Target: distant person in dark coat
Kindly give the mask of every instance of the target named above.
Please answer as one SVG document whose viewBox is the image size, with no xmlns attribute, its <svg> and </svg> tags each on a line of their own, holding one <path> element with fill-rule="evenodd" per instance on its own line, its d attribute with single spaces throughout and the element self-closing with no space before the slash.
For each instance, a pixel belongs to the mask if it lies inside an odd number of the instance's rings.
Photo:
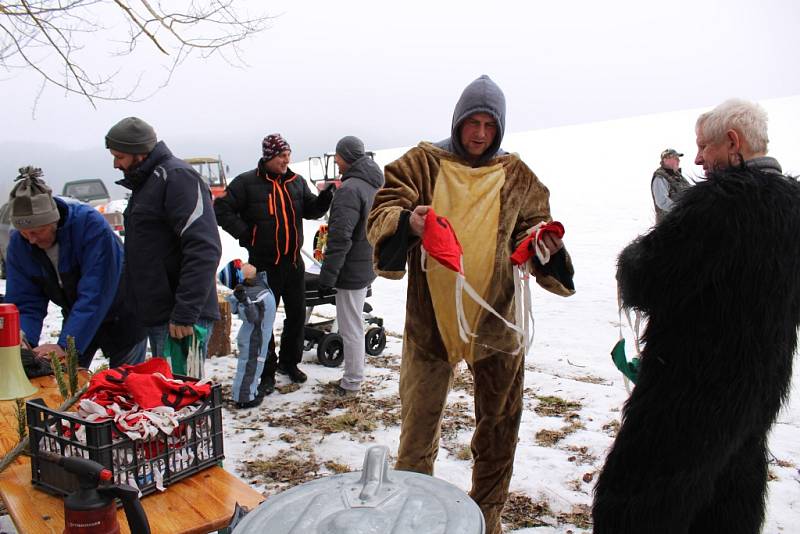
<svg viewBox="0 0 800 534">
<path fill-rule="evenodd" d="M 335 192 L 328 223 L 327 246 L 319 278 L 319 292 L 322 297 L 336 287 L 336 303 L 338 328 L 343 340 L 344 374 L 336 390 L 342 395 L 357 395 L 363 380 L 365 353 L 364 326 L 362 314 L 368 286 L 376 277 L 372 264 L 373 249 L 366 237 L 366 223 L 376 193 L 384 183 L 384 176 L 379 166 L 365 152 L 363 141 L 353 136 L 346 136 L 337 143 L 335 159 L 342 174 L 342 186 Z"/>
<path fill-rule="evenodd" d="M 98 347 L 109 358 L 111 367 L 144 361 L 146 346 L 146 335 L 125 299 L 125 281 L 123 277 L 123 244 L 100 213 L 89 205 L 53 197 L 50 188 L 41 180 L 41 169 L 26 167 L 21 170 L 9 199 L 11 223 L 16 230 L 11 234 L 7 257 L 7 277 L 5 302 L 15 304 L 19 308 L 21 327 L 35 354 L 44 357 L 52 353 L 59 357 L 65 356 L 68 335 L 74 338 L 80 366 L 88 368 Z M 57 343 L 38 344 L 49 301 L 61 306 L 63 322 Z"/>
<path fill-rule="evenodd" d="M 690 187 L 689 183 L 681 173 L 680 166 L 680 159 L 684 155 L 673 149 L 666 149 L 661 153 L 660 166 L 654 173 L 651 180 L 651 192 L 653 199 L 657 223 L 661 221 L 666 213 L 672 208 L 684 190 Z"/>
<path fill-rule="evenodd" d="M 167 335 L 179 340 L 196 334 L 195 325 L 207 330 L 207 334 L 200 344 L 200 359 L 204 360 L 211 328 L 220 316 L 216 290 L 216 273 L 221 255 L 221 245 L 208 186 L 191 166 L 174 156 L 163 141 L 158 141 L 154 129 L 144 121 L 131 116 L 112 126 L 104 140 L 114 159 L 114 167 L 124 172 L 124 179 L 116 182 L 132 191 L 124 214 L 126 270 L 130 301 L 135 305 L 137 316 L 147 328 L 153 356 L 162 356 Z"/>
<path fill-rule="evenodd" d="M 620 253 L 617 277 L 624 306 L 638 309 L 649 315 L 637 384 L 625 406 L 621 426 L 597 483 L 593 508 L 594 534 L 757 534 L 762 530 L 767 482 L 767 435 L 788 396 L 800 314 L 800 183 L 777 172 L 777 162 L 767 157 L 767 117 L 762 108 L 750 102 L 728 101 L 700 117 L 697 124 L 697 164 L 705 167 L 706 179 L 686 191 L 678 204 L 649 233 L 636 239 Z"/>
<path fill-rule="evenodd" d="M 327 213 L 333 194 L 329 189 L 316 196 L 312 193 L 302 176 L 296 174 L 288 167 L 291 155 L 290 144 L 279 134 L 269 134 L 262 140 L 262 155 L 256 168 L 239 175 L 227 187 L 224 196 L 215 200 L 214 207 L 219 225 L 239 242 L 249 253 L 248 263 L 267 273 L 268 283 L 278 303 L 283 302 L 285 313 L 279 356 L 274 352 L 274 335 L 270 343 L 270 351 L 259 388 L 268 394 L 274 390 L 276 370 L 287 374 L 294 383 L 304 383 L 308 376 L 297 366 L 302 360 L 304 337 L 305 311 L 305 267 L 300 252 L 303 242 L 303 219 L 316 219 Z"/>
</svg>

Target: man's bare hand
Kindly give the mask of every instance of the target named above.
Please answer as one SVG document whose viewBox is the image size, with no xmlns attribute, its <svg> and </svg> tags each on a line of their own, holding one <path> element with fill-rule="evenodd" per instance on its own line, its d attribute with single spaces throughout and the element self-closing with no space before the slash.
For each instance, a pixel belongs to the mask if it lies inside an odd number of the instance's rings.
<svg viewBox="0 0 800 534">
<path fill-rule="evenodd" d="M 418 206 L 412 211 L 409 221 L 412 235 L 421 236 L 424 230 L 425 219 L 427 214 L 431 207 L 432 206 Z"/>
<path fill-rule="evenodd" d="M 563 241 L 558 237 L 554 235 L 550 232 L 544 232 L 542 236 L 542 241 L 552 255 L 560 250 L 563 246 Z"/>
<path fill-rule="evenodd" d="M 50 360 L 50 354 L 54 353 L 57 358 L 62 359 L 66 358 L 66 354 L 64 350 L 60 345 L 56 344 L 44 344 L 36 347 L 32 349 L 36 357 L 45 359 Z"/>
<path fill-rule="evenodd" d="M 169 322 L 169 334 L 172 338 L 177 339 L 181 339 L 185 337 L 189 336 L 193 334 L 193 325 L 179 325 Z"/>
</svg>

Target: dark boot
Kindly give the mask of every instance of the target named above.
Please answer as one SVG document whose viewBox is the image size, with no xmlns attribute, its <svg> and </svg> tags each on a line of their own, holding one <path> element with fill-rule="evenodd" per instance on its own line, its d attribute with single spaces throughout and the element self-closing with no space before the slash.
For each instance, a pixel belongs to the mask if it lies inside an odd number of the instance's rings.
<svg viewBox="0 0 800 534">
<path fill-rule="evenodd" d="M 267 358 L 260 379 L 258 390 L 262 396 L 272 394 L 275 389 L 275 375 L 278 365 L 278 359 L 277 354 L 271 350 L 268 353 Z"/>
<path fill-rule="evenodd" d="M 261 380 L 258 387 L 258 395 L 262 397 L 273 393 L 275 389 L 275 378 L 274 374 L 266 375 L 267 376 L 262 375 Z"/>
<path fill-rule="evenodd" d="M 235 405 L 237 409 L 248 409 L 258 407 L 262 402 L 264 398 L 264 395 L 257 394 L 252 401 L 242 402 L 236 402 Z"/>
<path fill-rule="evenodd" d="M 279 363 L 277 370 L 280 373 L 289 376 L 292 382 L 297 383 L 303 383 L 307 381 L 307 376 L 304 372 L 300 370 L 296 364 L 288 366 L 283 365 Z"/>
</svg>

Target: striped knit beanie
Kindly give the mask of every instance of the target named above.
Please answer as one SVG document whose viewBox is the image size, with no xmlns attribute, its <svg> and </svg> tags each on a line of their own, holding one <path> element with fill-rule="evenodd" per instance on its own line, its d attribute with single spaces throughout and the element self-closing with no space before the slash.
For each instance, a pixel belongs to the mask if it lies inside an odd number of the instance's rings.
<svg viewBox="0 0 800 534">
<path fill-rule="evenodd" d="M 262 151 L 264 160 L 270 160 L 277 156 L 284 151 L 291 151 L 290 145 L 288 143 L 278 132 L 274 134 L 270 134 L 265 137 L 262 142 Z"/>
</svg>

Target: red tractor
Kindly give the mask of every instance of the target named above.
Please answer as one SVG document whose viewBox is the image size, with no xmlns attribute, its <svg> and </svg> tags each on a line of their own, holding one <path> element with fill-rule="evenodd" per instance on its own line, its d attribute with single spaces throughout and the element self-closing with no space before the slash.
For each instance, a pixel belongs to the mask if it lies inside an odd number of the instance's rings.
<svg viewBox="0 0 800 534">
<path fill-rule="evenodd" d="M 193 167 L 201 176 L 208 185 L 214 199 L 224 195 L 225 190 L 227 186 L 226 173 L 230 171 L 227 165 L 223 166 L 221 158 L 219 157 L 200 157 L 186 158 L 185 161 Z"/>
</svg>

